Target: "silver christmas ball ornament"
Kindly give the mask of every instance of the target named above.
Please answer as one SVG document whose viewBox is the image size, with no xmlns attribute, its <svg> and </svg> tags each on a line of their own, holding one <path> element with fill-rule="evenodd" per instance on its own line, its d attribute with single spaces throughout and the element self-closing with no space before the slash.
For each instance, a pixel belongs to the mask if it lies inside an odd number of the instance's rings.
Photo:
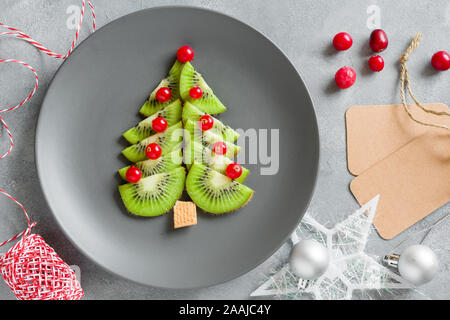
<svg viewBox="0 0 450 320">
<path fill-rule="evenodd" d="M 384 260 L 387 264 L 398 268 L 400 275 L 406 280 L 417 286 L 424 284 L 432 280 L 438 271 L 439 265 L 436 254 L 428 247 L 424 245 L 414 245 L 404 249 L 401 255 L 393 254 L 385 257 Z"/>
<path fill-rule="evenodd" d="M 311 280 L 316 279 L 322 275 L 327 270 L 329 263 L 329 256 L 327 248 L 319 242 L 310 239 L 301 241 L 294 246 L 291 252 L 289 261 L 290 267 L 293 273 L 300 278 L 306 280 Z"/>
</svg>

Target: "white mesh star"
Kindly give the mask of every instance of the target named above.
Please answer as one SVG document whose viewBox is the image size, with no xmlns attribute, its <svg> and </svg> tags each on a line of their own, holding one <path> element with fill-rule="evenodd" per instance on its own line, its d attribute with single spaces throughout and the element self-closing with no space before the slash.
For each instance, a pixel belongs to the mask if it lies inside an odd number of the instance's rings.
<svg viewBox="0 0 450 320">
<path fill-rule="evenodd" d="M 329 249 L 330 263 L 328 269 L 322 276 L 312 282 L 304 289 L 299 288 L 299 278 L 292 274 L 288 264 L 272 276 L 250 295 L 255 296 L 280 295 L 295 299 L 305 293 L 311 294 L 316 300 L 330 300 L 351 299 L 356 291 L 375 290 L 379 293 L 383 288 L 387 291 L 401 289 L 412 289 L 413 285 L 380 264 L 364 252 L 379 199 L 379 195 L 374 198 L 356 211 L 345 220 L 337 224 L 331 229 L 326 228 L 307 214 L 291 237 L 291 242 L 295 244 L 302 239 L 311 238 L 325 245 Z"/>
</svg>

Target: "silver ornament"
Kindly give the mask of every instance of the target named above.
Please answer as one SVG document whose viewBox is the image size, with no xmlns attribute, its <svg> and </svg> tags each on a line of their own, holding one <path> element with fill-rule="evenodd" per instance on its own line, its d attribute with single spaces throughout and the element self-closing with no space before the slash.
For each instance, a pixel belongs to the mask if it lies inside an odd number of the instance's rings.
<svg viewBox="0 0 450 320">
<path fill-rule="evenodd" d="M 404 250 L 401 255 L 393 254 L 385 257 L 384 261 L 391 266 L 397 267 L 401 276 L 406 280 L 417 286 L 424 284 L 432 280 L 438 271 L 439 265 L 437 257 L 433 251 L 428 247 L 424 245 L 413 245 Z"/>
<path fill-rule="evenodd" d="M 310 239 L 301 241 L 294 246 L 291 252 L 289 262 L 292 272 L 297 276 L 305 280 L 311 280 L 316 279 L 322 275 L 326 271 L 329 264 L 329 256 L 327 248 L 318 242 Z"/>
</svg>

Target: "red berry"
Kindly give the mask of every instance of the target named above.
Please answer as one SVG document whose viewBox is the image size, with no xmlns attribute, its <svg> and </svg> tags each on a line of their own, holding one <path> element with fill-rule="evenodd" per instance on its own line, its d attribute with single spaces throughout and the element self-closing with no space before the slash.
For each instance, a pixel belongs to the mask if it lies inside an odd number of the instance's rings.
<svg viewBox="0 0 450 320">
<path fill-rule="evenodd" d="M 142 175 L 141 171 L 136 167 L 133 165 L 127 170 L 126 175 L 126 180 L 131 183 L 136 183 L 141 179 Z"/>
<path fill-rule="evenodd" d="M 382 57 L 378 55 L 375 55 L 370 58 L 368 62 L 369 66 L 372 71 L 378 72 L 384 69 L 384 61 Z"/>
<path fill-rule="evenodd" d="M 377 29 L 373 31 L 372 32 L 370 36 L 370 48 L 375 52 L 380 52 L 386 49 L 388 45 L 388 39 L 386 33 L 381 29 Z"/>
<path fill-rule="evenodd" d="M 164 132 L 167 128 L 168 124 L 166 120 L 162 117 L 156 117 L 152 122 L 152 127 L 154 131 L 159 132 Z"/>
<path fill-rule="evenodd" d="M 335 81 L 338 87 L 342 89 L 345 89 L 351 87 L 354 83 L 356 79 L 356 73 L 353 68 L 346 66 L 341 68 L 336 72 L 335 77 Z"/>
<path fill-rule="evenodd" d="M 150 159 L 154 160 L 159 158 L 161 156 L 162 150 L 160 146 L 156 143 L 150 143 L 146 148 L 145 153 L 146 151 L 146 156 Z"/>
<path fill-rule="evenodd" d="M 337 34 L 336 34 L 334 38 L 333 39 L 333 45 L 336 50 L 343 51 L 349 49 L 352 45 L 353 41 L 351 35 L 345 32 L 341 32 Z"/>
<path fill-rule="evenodd" d="M 202 130 L 202 131 L 206 131 L 212 128 L 214 123 L 214 122 L 213 118 L 209 115 L 203 115 L 199 120 L 199 125 Z"/>
<path fill-rule="evenodd" d="M 185 45 L 185 46 L 180 47 L 177 52 L 177 57 L 178 59 L 181 63 L 185 63 L 193 60 L 194 58 L 194 50 L 190 47 Z"/>
<path fill-rule="evenodd" d="M 437 70 L 442 71 L 448 70 L 450 67 L 450 56 L 447 52 L 443 51 L 440 51 L 435 53 L 432 57 L 431 62 L 432 66 Z"/>
<path fill-rule="evenodd" d="M 226 174 L 228 177 L 232 179 L 236 179 L 240 177 L 242 173 L 242 167 L 237 163 L 231 163 L 233 164 L 229 164 L 226 169 Z"/>
<path fill-rule="evenodd" d="M 156 99 L 160 102 L 167 102 L 171 99 L 172 93 L 171 95 L 171 90 L 167 87 L 161 87 L 156 93 Z"/>
<path fill-rule="evenodd" d="M 189 92 L 189 96 L 193 99 L 200 99 L 202 97 L 203 93 L 202 89 L 199 87 L 192 87 Z"/>
<path fill-rule="evenodd" d="M 222 155 L 226 154 L 227 148 L 226 144 L 223 142 L 215 142 L 213 146 L 213 152 L 218 155 Z"/>
</svg>

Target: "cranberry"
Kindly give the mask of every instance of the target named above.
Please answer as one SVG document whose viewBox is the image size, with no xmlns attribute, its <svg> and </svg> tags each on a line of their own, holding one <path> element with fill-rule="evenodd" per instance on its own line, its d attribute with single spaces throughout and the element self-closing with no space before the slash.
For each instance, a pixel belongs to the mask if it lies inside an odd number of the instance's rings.
<svg viewBox="0 0 450 320">
<path fill-rule="evenodd" d="M 152 122 L 152 127 L 154 131 L 159 132 L 163 132 L 167 129 L 168 125 L 167 121 L 162 117 L 156 117 Z"/>
<path fill-rule="evenodd" d="M 442 71 L 448 70 L 450 67 L 450 56 L 447 52 L 443 51 L 440 51 L 435 53 L 432 57 L 431 62 L 432 66 L 437 70 Z"/>
<path fill-rule="evenodd" d="M 375 52 L 380 52 L 386 49 L 388 45 L 388 39 L 386 33 L 381 29 L 377 29 L 373 31 L 372 32 L 370 36 L 370 48 Z"/>
<path fill-rule="evenodd" d="M 126 180 L 131 183 L 136 183 L 141 179 L 142 175 L 141 171 L 136 167 L 133 165 L 127 170 L 126 175 Z"/>
<path fill-rule="evenodd" d="M 145 152 L 147 157 L 152 160 L 158 159 L 161 155 L 162 151 L 161 147 L 156 143 L 151 143 L 146 147 Z"/>
<path fill-rule="evenodd" d="M 351 35 L 345 32 L 341 32 L 337 34 L 336 34 L 334 38 L 333 39 L 333 45 L 336 50 L 343 51 L 349 49 L 352 45 L 353 41 Z"/>
<path fill-rule="evenodd" d="M 223 142 L 215 142 L 213 146 L 213 152 L 218 155 L 222 155 L 226 154 L 227 148 L 226 144 Z"/>
<path fill-rule="evenodd" d="M 172 93 L 171 95 L 171 90 L 167 87 L 161 87 L 156 93 L 156 99 L 160 102 L 167 102 L 171 99 Z"/>
<path fill-rule="evenodd" d="M 242 173 L 242 167 L 237 163 L 231 163 L 233 164 L 229 164 L 226 169 L 226 174 L 228 177 L 232 179 L 236 179 L 240 177 Z"/>
<path fill-rule="evenodd" d="M 336 72 L 335 77 L 335 81 L 338 87 L 342 89 L 345 89 L 351 87 L 354 83 L 356 79 L 356 73 L 353 68 L 346 66 L 341 68 Z"/>
<path fill-rule="evenodd" d="M 199 122 L 200 128 L 204 131 L 210 130 L 213 126 L 214 122 L 213 118 L 209 115 L 204 115 L 200 117 Z"/>
<path fill-rule="evenodd" d="M 193 99 L 200 99 L 202 97 L 203 93 L 202 89 L 199 87 L 192 87 L 189 92 L 189 96 Z"/>
<path fill-rule="evenodd" d="M 185 46 L 180 47 L 177 52 L 177 58 L 181 63 L 185 63 L 193 60 L 194 58 L 194 50 L 190 47 L 185 45 Z"/>
<path fill-rule="evenodd" d="M 372 71 L 378 72 L 384 69 L 384 61 L 382 57 L 378 55 L 375 55 L 370 58 L 368 62 L 369 66 Z"/>
</svg>

